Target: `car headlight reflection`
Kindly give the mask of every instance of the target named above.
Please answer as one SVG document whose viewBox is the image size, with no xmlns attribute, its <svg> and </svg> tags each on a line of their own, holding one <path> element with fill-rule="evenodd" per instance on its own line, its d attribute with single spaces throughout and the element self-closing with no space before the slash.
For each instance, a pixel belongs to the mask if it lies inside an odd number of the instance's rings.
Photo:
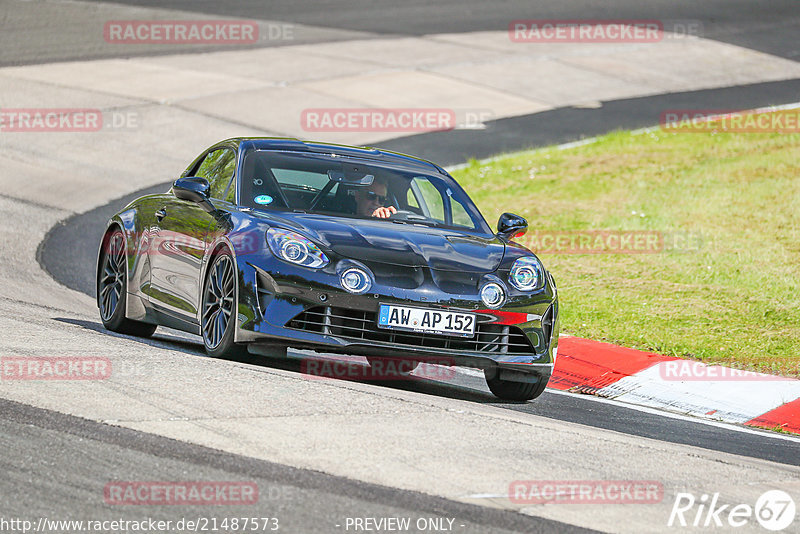
<svg viewBox="0 0 800 534">
<path fill-rule="evenodd" d="M 518 259 L 513 264 L 509 274 L 509 283 L 518 290 L 525 291 L 533 290 L 538 288 L 542 279 L 542 267 L 538 260 L 534 257 L 529 256 Z"/>
<path fill-rule="evenodd" d="M 311 241 L 305 237 L 297 233 L 285 230 L 274 228 L 270 228 L 267 232 L 267 241 L 270 249 L 275 256 L 285 261 L 306 267 L 313 268 L 321 268 L 328 264 L 329 260 L 325 254 Z"/>
<path fill-rule="evenodd" d="M 502 286 L 495 282 L 489 282 L 482 287 L 480 293 L 481 298 L 485 305 L 490 308 L 498 308 L 505 302 L 505 292 Z"/>
</svg>

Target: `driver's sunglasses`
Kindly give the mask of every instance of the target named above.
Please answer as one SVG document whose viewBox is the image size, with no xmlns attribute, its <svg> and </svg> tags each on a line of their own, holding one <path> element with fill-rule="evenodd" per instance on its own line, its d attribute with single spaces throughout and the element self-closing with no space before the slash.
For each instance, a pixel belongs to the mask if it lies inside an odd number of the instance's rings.
<svg viewBox="0 0 800 534">
<path fill-rule="evenodd" d="M 366 194 L 366 198 L 370 201 L 377 200 L 381 204 L 387 203 L 386 202 L 388 197 L 387 196 L 379 195 L 374 191 L 367 191 Z"/>
</svg>

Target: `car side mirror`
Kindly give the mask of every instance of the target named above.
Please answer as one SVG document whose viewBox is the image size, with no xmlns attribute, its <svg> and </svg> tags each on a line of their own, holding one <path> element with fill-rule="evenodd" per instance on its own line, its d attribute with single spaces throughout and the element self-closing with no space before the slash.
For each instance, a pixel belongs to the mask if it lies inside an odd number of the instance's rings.
<svg viewBox="0 0 800 534">
<path fill-rule="evenodd" d="M 503 213 L 498 220 L 497 228 L 498 230 L 497 235 L 509 240 L 514 238 L 523 236 L 527 232 L 528 224 L 525 218 L 512 213 Z"/>
<path fill-rule="evenodd" d="M 210 196 L 210 184 L 205 178 L 199 177 L 183 177 L 178 179 L 173 183 L 172 190 L 174 195 L 179 199 L 185 200 L 197 203 L 204 209 L 210 213 L 215 211 L 215 209 L 209 200 Z"/>
</svg>

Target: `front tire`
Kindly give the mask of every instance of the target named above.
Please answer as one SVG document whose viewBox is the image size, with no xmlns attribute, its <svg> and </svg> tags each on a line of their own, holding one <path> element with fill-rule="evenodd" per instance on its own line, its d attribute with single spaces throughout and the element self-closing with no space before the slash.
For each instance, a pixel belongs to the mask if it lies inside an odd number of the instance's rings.
<svg viewBox="0 0 800 534">
<path fill-rule="evenodd" d="M 143 337 L 149 337 L 155 332 L 157 325 L 132 320 L 125 317 L 127 294 L 127 260 L 125 238 L 123 233 L 118 229 L 106 235 L 101 245 L 102 249 L 102 256 L 97 277 L 96 291 L 101 320 L 105 328 L 118 333 Z"/>
<path fill-rule="evenodd" d="M 498 378 L 498 370 L 494 369 L 490 370 L 486 369 L 484 372 L 487 384 L 491 392 L 497 397 L 503 400 L 514 401 L 525 401 L 532 400 L 540 396 L 544 391 L 548 381 L 543 378 L 539 377 L 536 382 L 515 382 Z"/>
<path fill-rule="evenodd" d="M 201 325 L 201 332 L 207 354 L 213 357 L 224 358 L 238 358 L 247 354 L 246 349 L 234 342 L 235 333 L 236 305 L 236 270 L 232 255 L 226 248 L 214 255 L 207 273 L 203 291 Z"/>
</svg>

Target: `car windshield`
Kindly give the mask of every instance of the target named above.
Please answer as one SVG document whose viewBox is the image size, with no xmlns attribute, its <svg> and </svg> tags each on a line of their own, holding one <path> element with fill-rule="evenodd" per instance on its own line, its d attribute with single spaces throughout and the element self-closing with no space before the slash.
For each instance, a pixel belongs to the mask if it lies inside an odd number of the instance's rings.
<svg viewBox="0 0 800 534">
<path fill-rule="evenodd" d="M 242 206 L 257 209 L 280 211 L 296 211 L 356 218 L 369 218 L 375 208 L 392 206 L 398 211 L 391 219 L 411 223 L 490 232 L 488 225 L 467 195 L 451 178 L 435 174 L 424 174 L 412 169 L 323 154 L 300 154 L 288 152 L 253 150 L 246 153 L 241 177 L 240 202 Z"/>
</svg>

